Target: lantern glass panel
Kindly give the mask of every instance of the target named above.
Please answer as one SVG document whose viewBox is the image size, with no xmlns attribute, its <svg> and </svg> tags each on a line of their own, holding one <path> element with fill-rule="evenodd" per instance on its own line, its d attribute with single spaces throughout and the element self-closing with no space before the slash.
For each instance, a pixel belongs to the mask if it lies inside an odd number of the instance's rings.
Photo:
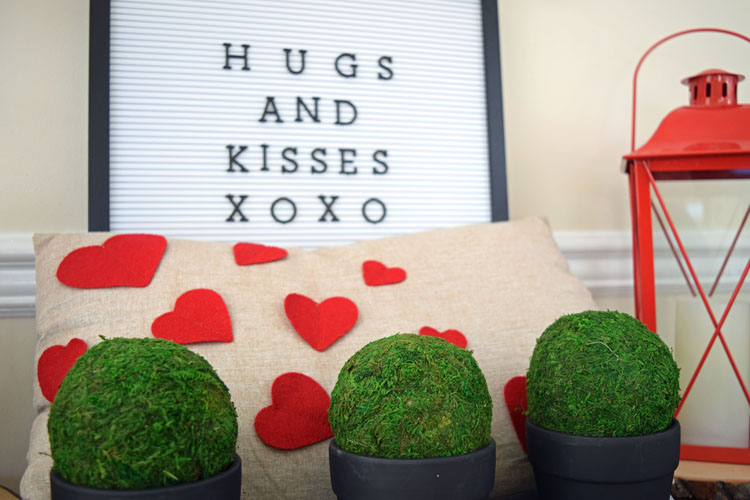
<svg viewBox="0 0 750 500">
<path fill-rule="evenodd" d="M 681 370 L 680 384 L 683 396 L 689 391 L 678 416 L 682 426 L 682 443 L 687 444 L 741 448 L 750 447 L 750 409 L 746 389 L 750 384 L 750 280 L 746 279 L 721 327 L 721 337 L 715 335 L 714 321 L 719 324 L 750 258 L 750 179 L 700 179 L 657 180 L 656 187 L 664 203 L 664 208 L 652 189 L 652 218 L 656 291 L 657 331 L 672 348 Z M 713 321 L 701 296 L 701 288 L 711 309 Z M 684 248 L 690 264 L 681 253 L 680 242 Z M 714 341 L 707 355 L 706 350 L 713 337 Z M 694 282 L 693 270 L 701 286 Z M 700 364 L 702 368 L 696 377 L 695 373 Z M 739 383 L 737 372 L 745 386 Z"/>
</svg>

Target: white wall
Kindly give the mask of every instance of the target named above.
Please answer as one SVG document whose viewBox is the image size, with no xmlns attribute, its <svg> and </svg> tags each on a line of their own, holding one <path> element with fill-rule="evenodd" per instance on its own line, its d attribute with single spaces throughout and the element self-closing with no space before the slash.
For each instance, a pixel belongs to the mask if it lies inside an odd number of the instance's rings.
<svg viewBox="0 0 750 500">
<path fill-rule="evenodd" d="M 639 57 L 657 39 L 681 29 L 712 25 L 750 34 L 750 2 L 743 0 L 704 1 L 700 0 L 499 0 L 504 103 L 510 212 L 512 219 L 539 214 L 548 216 L 554 230 L 629 230 L 626 177 L 619 170 L 620 158 L 629 148 L 631 76 Z M 87 138 L 88 0 L 0 0 L 0 232 L 86 231 L 87 225 Z M 750 75 L 750 45 L 713 35 L 697 35 L 668 43 L 652 55 L 643 68 L 639 89 L 639 143 L 643 142 L 668 111 L 687 102 L 687 93 L 679 84 L 680 78 L 713 66 Z M 15 487 L 23 467 L 30 416 L 34 336 L 32 319 L 0 319 L 0 401 L 5 412 L 0 418 L 0 434 L 4 448 L 0 456 L 0 483 Z M 633 312 L 629 295 L 599 297 L 601 306 Z M 740 86 L 740 101 L 749 102 L 750 91 Z"/>
<path fill-rule="evenodd" d="M 0 140 L 0 232 L 81 231 L 87 229 L 87 148 L 88 78 L 88 0 L 1 0 L 0 6 Z"/>
<path fill-rule="evenodd" d="M 721 0 L 710 2 L 695 0 L 499 0 L 501 48 L 507 153 L 510 214 L 515 218 L 533 214 L 547 214 L 555 230 L 580 229 L 629 229 L 627 180 L 620 170 L 620 158 L 629 151 L 630 139 L 632 75 L 639 58 L 653 43 L 674 32 L 697 27 L 719 27 L 750 35 L 750 3 L 746 0 Z M 750 75 L 750 44 L 734 37 L 712 34 L 693 34 L 671 40 L 654 51 L 644 64 L 640 73 L 638 95 L 637 146 L 646 141 L 661 120 L 671 109 L 688 104 L 688 89 L 679 83 L 682 78 L 715 67 Z M 739 87 L 739 102 L 750 102 L 750 83 L 746 81 Z"/>
<path fill-rule="evenodd" d="M 0 137 L 0 232 L 85 231 L 87 227 L 87 158 L 88 0 L 0 0 Z M 34 318 L 0 318 L 0 438 L 2 449 L 0 453 L 0 484 L 18 491 L 18 483 L 25 466 L 25 455 L 33 413 L 31 404 L 35 340 Z"/>
<path fill-rule="evenodd" d="M 513 219 L 540 213 L 549 217 L 554 229 L 628 229 L 627 181 L 619 169 L 621 156 L 629 150 L 631 74 L 639 57 L 657 39 L 681 29 L 710 25 L 750 33 L 750 3 L 745 0 L 659 0 L 600 1 L 594 0 L 499 0 L 502 63 L 510 213 Z M 87 228 L 87 155 L 88 1 L 84 0 L 4 0 L 0 5 L 0 58 L 3 70 L 0 80 L 0 164 L 3 182 L 0 186 L 0 232 L 77 231 Z M 750 75 L 750 45 L 738 40 L 708 33 L 675 39 L 653 53 L 641 72 L 638 143 L 644 141 L 668 111 L 687 102 L 687 93 L 678 81 L 684 76 L 715 66 Z M 740 86 L 740 100 L 749 94 L 747 81 Z"/>
<path fill-rule="evenodd" d="M 0 392 L 0 484 L 18 491 L 18 483 L 25 467 L 25 456 L 31 424 L 34 414 L 32 403 L 32 386 L 34 370 L 33 363 L 36 337 L 34 333 L 34 318 L 2 318 L 0 322 Z"/>
</svg>

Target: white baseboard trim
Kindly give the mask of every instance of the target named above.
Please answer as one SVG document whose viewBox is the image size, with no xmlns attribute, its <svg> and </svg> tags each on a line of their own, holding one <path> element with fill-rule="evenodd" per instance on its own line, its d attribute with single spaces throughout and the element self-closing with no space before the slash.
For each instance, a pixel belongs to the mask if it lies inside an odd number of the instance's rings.
<svg viewBox="0 0 750 500">
<path fill-rule="evenodd" d="M 0 318 L 7 317 L 33 317 L 35 310 L 35 288 L 34 257 L 31 233 L 0 233 Z"/>
<path fill-rule="evenodd" d="M 631 231 L 556 231 L 553 236 L 568 261 L 570 269 L 595 296 L 632 295 Z M 31 233 L 0 233 L 0 317 L 33 317 L 35 310 L 35 288 L 34 257 Z M 717 246 L 726 248 L 728 244 L 716 245 L 719 237 L 727 238 L 725 233 L 715 237 L 706 237 L 705 232 L 702 238 L 687 233 L 683 238 L 694 267 L 707 293 L 724 257 L 724 250 L 716 250 Z M 688 287 L 662 234 L 654 236 L 657 289 L 658 293 L 684 293 Z M 745 231 L 723 276 L 718 289 L 722 293 L 730 293 L 740 276 L 750 251 L 750 231 Z"/>
<path fill-rule="evenodd" d="M 633 293 L 632 235 L 630 231 L 556 231 L 553 236 L 568 261 L 571 272 L 581 279 L 594 295 L 628 295 Z M 685 231 L 679 237 L 687 250 L 690 261 L 705 293 L 711 289 L 734 235 L 725 231 L 695 232 Z M 663 233 L 654 233 L 654 263 L 657 294 L 665 295 L 690 293 L 684 276 Z M 732 293 L 750 256 L 750 231 L 745 230 L 739 239 L 716 288 L 716 293 Z M 683 270 L 690 278 L 690 272 L 683 259 Z M 672 243 L 676 251 L 680 252 L 673 238 Z M 743 290 L 749 289 L 747 281 Z"/>
</svg>

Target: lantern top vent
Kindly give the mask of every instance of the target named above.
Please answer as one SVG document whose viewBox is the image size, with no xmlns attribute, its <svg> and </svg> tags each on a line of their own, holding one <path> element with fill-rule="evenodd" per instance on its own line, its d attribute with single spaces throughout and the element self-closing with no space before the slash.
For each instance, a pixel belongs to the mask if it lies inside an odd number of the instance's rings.
<svg viewBox="0 0 750 500">
<path fill-rule="evenodd" d="M 690 93 L 690 106 L 730 106 L 737 105 L 737 83 L 743 80 L 745 76 L 718 69 L 709 69 L 693 76 L 685 78 L 681 82 L 689 87 Z"/>
<path fill-rule="evenodd" d="M 733 155 L 750 153 L 750 105 L 737 104 L 737 83 L 745 78 L 741 75 L 711 68 L 681 81 L 690 88 L 690 104 L 673 110 L 663 120 L 652 136 L 643 146 L 624 156 L 624 171 L 628 169 L 627 161 L 637 159 L 676 157 L 694 157 L 729 154 Z"/>
</svg>

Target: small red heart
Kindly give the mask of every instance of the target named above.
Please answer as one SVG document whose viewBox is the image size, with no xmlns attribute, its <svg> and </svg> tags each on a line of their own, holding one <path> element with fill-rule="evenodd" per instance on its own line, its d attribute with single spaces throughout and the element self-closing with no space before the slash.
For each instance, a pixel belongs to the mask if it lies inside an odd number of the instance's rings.
<svg viewBox="0 0 750 500">
<path fill-rule="evenodd" d="M 404 269 L 396 267 L 389 268 L 380 262 L 373 260 L 367 260 L 362 265 L 363 276 L 365 283 L 369 286 L 378 286 L 399 283 L 406 279 L 406 273 Z"/>
<path fill-rule="evenodd" d="M 88 289 L 123 286 L 136 287 L 145 287 L 150 283 L 166 248 L 167 242 L 163 236 L 142 234 L 121 234 L 107 239 L 102 245 L 82 247 L 72 251 L 61 262 L 57 270 L 57 277 L 60 282 L 71 287 Z"/>
<path fill-rule="evenodd" d="M 285 258 L 288 254 L 287 250 L 282 248 L 251 243 L 238 243 L 234 245 L 233 250 L 236 264 L 241 266 L 271 262 Z"/>
<path fill-rule="evenodd" d="M 513 427 L 524 451 L 527 451 L 525 424 L 528 407 L 525 376 L 518 376 L 509 380 L 504 387 L 504 397 L 510 416 Z"/>
<path fill-rule="evenodd" d="M 303 374 L 291 372 L 281 375 L 274 380 L 271 390 L 272 404 L 260 410 L 255 418 L 254 425 L 257 434 L 262 441 L 272 447 L 289 450 L 309 445 L 330 438 L 333 434 L 328 419 L 328 410 L 330 403 L 330 398 L 326 391 L 313 379 Z"/>
<path fill-rule="evenodd" d="M 290 294 L 285 298 L 284 305 L 285 312 L 293 327 L 302 338 L 318 351 L 323 351 L 339 338 L 348 332 L 354 325 L 358 316 L 358 309 L 354 302 L 344 297 L 333 297 L 325 300 L 319 304 L 304 295 L 298 294 Z"/>
<path fill-rule="evenodd" d="M 219 294 L 212 290 L 206 289 L 195 289 L 184 293 L 177 300 L 173 311 L 164 314 L 158 317 L 153 321 L 151 329 L 154 337 L 171 340 L 179 344 L 185 344 L 216 341 L 229 342 L 233 341 L 233 336 L 231 320 L 225 303 Z"/>
<path fill-rule="evenodd" d="M 86 352 L 87 346 L 85 342 L 78 338 L 72 338 L 66 346 L 59 345 L 55 345 L 48 348 L 43 352 L 38 361 L 37 370 L 37 375 L 42 394 L 49 402 L 54 402 L 56 394 L 63 380 L 72 366 L 75 364 L 76 360 Z"/>
<path fill-rule="evenodd" d="M 460 331 L 453 329 L 449 329 L 442 332 L 428 326 L 424 326 L 419 330 L 419 334 L 422 335 L 433 336 L 441 338 L 461 348 L 465 348 L 467 345 L 467 341 L 464 335 Z"/>
</svg>

